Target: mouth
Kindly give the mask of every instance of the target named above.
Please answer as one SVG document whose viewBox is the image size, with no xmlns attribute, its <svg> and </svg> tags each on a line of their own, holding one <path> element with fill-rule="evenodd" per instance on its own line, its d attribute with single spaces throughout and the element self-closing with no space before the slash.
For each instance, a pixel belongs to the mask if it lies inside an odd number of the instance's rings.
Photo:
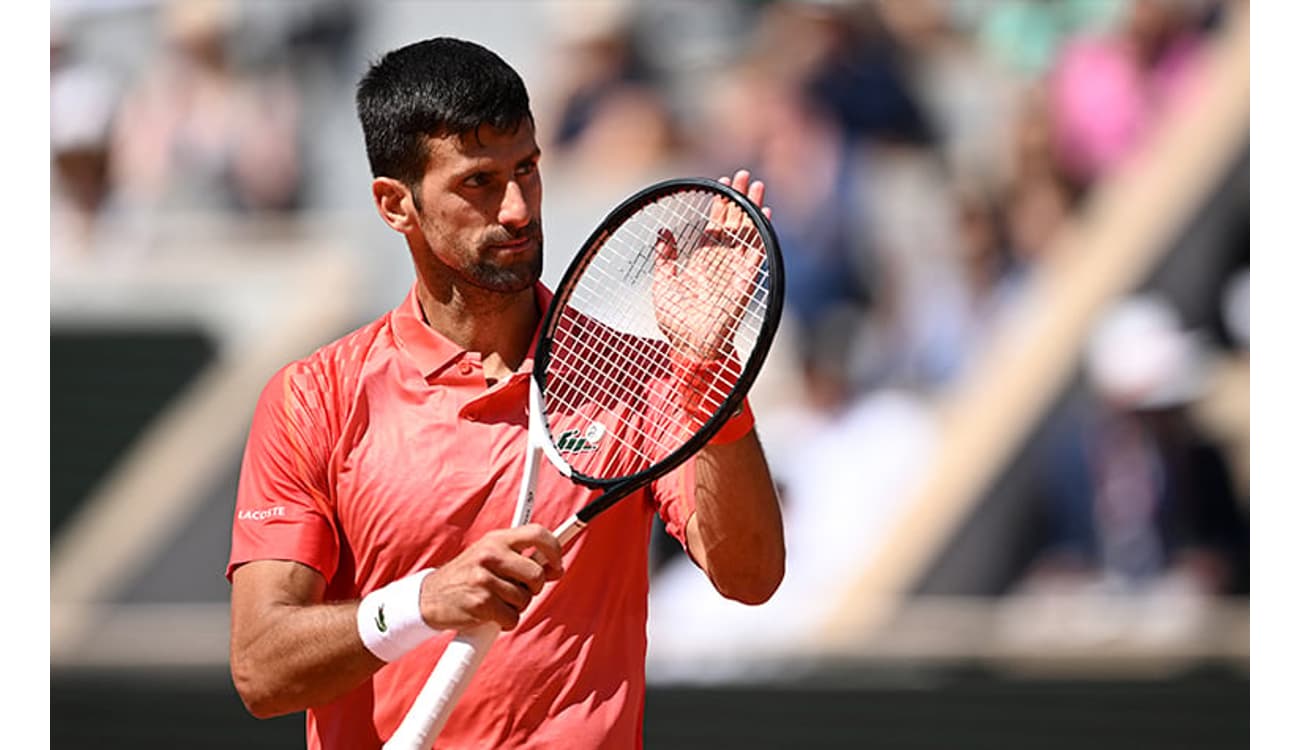
<svg viewBox="0 0 1300 750">
<path fill-rule="evenodd" d="M 498 253 L 513 254 L 520 254 L 530 250 L 535 246 L 536 240 L 530 236 L 526 236 L 499 243 L 493 243 L 488 246 L 490 250 Z"/>
</svg>

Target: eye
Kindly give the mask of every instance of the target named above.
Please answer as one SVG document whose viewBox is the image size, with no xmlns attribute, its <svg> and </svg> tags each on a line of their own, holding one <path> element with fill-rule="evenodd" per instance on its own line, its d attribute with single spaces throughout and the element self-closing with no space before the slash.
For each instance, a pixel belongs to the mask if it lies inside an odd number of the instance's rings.
<svg viewBox="0 0 1300 750">
<path fill-rule="evenodd" d="M 516 169 L 516 174 L 522 176 L 534 174 L 537 170 L 537 164 L 536 159 L 521 163 Z"/>
<path fill-rule="evenodd" d="M 482 187 L 488 185 L 491 180 L 490 174 L 486 172 L 475 172 L 464 179 L 464 184 L 471 187 Z"/>
</svg>

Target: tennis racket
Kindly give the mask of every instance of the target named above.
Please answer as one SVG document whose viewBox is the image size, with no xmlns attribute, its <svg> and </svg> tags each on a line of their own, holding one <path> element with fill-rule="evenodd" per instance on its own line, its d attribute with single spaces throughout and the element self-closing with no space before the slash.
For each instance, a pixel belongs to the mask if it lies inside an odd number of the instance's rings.
<svg viewBox="0 0 1300 750">
<path fill-rule="evenodd" d="M 781 314 L 784 291 L 781 255 L 775 233 L 760 208 L 733 187 L 712 180 L 680 179 L 657 183 L 628 198 L 603 220 L 568 268 L 545 315 L 535 353 L 529 400 L 529 445 L 513 525 L 529 522 L 541 456 L 569 480 L 603 492 L 554 531 L 565 547 L 602 511 L 683 463 L 710 440 L 741 405 L 768 352 Z M 492 623 L 459 634 L 450 644 L 385 748 L 393 750 L 429 749 L 500 630 Z"/>
</svg>

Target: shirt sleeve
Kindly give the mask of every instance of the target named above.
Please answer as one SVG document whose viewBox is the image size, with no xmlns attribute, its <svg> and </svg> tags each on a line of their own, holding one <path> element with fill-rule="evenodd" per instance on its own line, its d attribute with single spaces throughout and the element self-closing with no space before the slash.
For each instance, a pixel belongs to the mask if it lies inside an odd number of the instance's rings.
<svg viewBox="0 0 1300 750">
<path fill-rule="evenodd" d="M 693 456 L 677 468 L 650 484 L 650 497 L 665 525 L 666 531 L 679 541 L 689 554 L 686 539 L 686 524 L 695 511 L 695 460 Z"/>
<path fill-rule="evenodd" d="M 329 580 L 336 571 L 339 555 L 339 543 L 328 480 L 328 463 L 331 449 L 323 383 L 300 362 L 278 371 L 263 389 L 255 411 L 242 463 L 232 530 L 231 554 L 225 574 L 228 580 L 240 564 L 261 559 L 291 560 L 310 566 Z"/>
</svg>

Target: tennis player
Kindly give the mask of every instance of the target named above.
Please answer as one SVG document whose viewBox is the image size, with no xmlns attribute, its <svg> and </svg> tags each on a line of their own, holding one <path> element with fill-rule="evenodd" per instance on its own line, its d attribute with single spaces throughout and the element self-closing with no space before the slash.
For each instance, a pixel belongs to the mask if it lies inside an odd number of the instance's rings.
<svg viewBox="0 0 1300 750">
<path fill-rule="evenodd" d="M 533 524 L 509 529 L 526 451 L 526 405 L 535 339 L 550 293 L 539 283 L 542 255 L 540 155 L 526 88 L 517 73 L 494 53 L 474 43 L 439 37 L 391 51 L 370 68 L 357 90 L 357 104 L 373 175 L 372 195 L 381 218 L 407 241 L 416 274 L 409 296 L 383 317 L 275 373 L 257 404 L 242 466 L 227 575 L 232 582 L 231 670 L 236 687 L 251 714 L 262 718 L 306 710 L 309 748 L 377 748 L 393 732 L 455 631 L 494 621 L 504 630 L 440 735 L 439 748 L 503 747 L 628 748 L 641 747 L 648 579 L 647 544 L 656 512 L 724 597 L 757 604 L 771 597 L 784 573 L 783 528 L 773 485 L 746 406 L 695 459 L 603 514 L 564 554 L 550 531 L 593 495 L 554 472 L 541 471 Z M 727 182 L 762 206 L 763 185 L 741 170 Z"/>
</svg>

